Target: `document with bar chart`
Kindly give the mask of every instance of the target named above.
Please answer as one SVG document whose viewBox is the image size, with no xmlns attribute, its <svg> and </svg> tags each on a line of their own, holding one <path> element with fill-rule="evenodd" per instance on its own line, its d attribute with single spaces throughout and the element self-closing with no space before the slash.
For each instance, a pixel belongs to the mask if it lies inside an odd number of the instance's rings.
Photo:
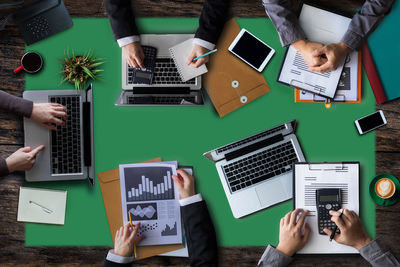
<svg viewBox="0 0 400 267">
<path fill-rule="evenodd" d="M 178 244 L 183 242 L 182 237 L 181 218 L 179 201 L 179 194 L 172 179 L 172 175 L 176 174 L 177 162 L 160 162 L 156 163 L 144 163 L 120 165 L 120 182 L 124 224 L 129 223 L 129 211 L 134 224 L 141 221 L 141 227 L 137 235 L 144 235 L 147 237 L 138 245 L 149 245 Z"/>
</svg>

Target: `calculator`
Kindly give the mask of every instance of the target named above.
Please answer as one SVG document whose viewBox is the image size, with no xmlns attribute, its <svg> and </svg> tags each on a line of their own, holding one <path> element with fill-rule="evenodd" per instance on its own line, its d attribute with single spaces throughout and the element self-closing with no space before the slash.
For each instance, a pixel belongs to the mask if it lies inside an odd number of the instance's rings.
<svg viewBox="0 0 400 267">
<path fill-rule="evenodd" d="M 332 216 L 329 213 L 330 210 L 337 210 L 341 209 L 341 203 L 342 201 L 340 189 L 333 189 L 320 189 L 316 190 L 316 204 L 318 215 L 318 226 L 319 234 L 326 235 L 323 231 L 324 227 L 332 230 L 335 228 L 336 224 L 330 220 Z M 340 233 L 339 229 L 337 227 L 337 233 Z"/>
<path fill-rule="evenodd" d="M 135 84 L 146 84 L 151 85 L 152 83 L 153 78 L 154 74 L 155 62 L 157 53 L 157 49 L 155 47 L 147 46 L 142 46 L 142 47 L 144 54 L 144 60 L 143 64 L 145 67 L 145 69 L 141 69 L 140 67 L 133 68 L 129 67 L 132 71 L 127 72 L 129 76 L 132 75 L 130 78 L 132 77 L 132 83 Z"/>
</svg>

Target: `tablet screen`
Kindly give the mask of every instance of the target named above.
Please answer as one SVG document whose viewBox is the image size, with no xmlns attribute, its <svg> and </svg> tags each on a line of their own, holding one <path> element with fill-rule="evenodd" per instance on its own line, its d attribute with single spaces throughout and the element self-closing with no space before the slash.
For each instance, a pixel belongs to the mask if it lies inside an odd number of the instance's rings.
<svg viewBox="0 0 400 267">
<path fill-rule="evenodd" d="M 271 49 L 263 43 L 257 39 L 247 32 L 244 32 L 240 39 L 233 48 L 232 51 L 242 58 L 257 69 L 261 66 L 265 59 L 271 51 Z"/>
</svg>

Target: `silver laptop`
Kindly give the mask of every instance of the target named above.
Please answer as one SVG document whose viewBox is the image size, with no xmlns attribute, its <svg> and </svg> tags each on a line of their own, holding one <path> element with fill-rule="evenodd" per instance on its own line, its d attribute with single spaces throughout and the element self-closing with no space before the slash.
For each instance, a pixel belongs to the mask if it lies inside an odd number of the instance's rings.
<svg viewBox="0 0 400 267">
<path fill-rule="evenodd" d="M 157 48 L 153 81 L 151 85 L 143 84 L 134 84 L 132 80 L 133 70 L 122 57 L 122 87 L 123 89 L 116 102 L 115 105 L 119 106 L 142 105 L 185 105 L 192 106 L 204 104 L 201 88 L 202 84 L 200 76 L 185 82 L 182 81 L 168 49 L 195 36 L 192 34 L 144 34 L 140 36 L 142 46 L 151 46 Z"/>
<path fill-rule="evenodd" d="M 292 163 L 305 161 L 304 156 L 295 133 L 296 120 L 293 120 L 230 144 L 226 145 L 205 153 L 204 156 L 216 163 L 216 167 L 233 214 L 235 218 L 239 218 L 292 198 Z"/>
<path fill-rule="evenodd" d="M 31 182 L 42 181 L 79 180 L 87 179 L 93 187 L 94 183 L 94 160 L 93 137 L 93 90 L 91 84 L 88 89 L 80 91 L 74 90 L 24 91 L 23 97 L 36 103 L 52 102 L 61 104 L 67 107 L 67 118 L 65 126 L 57 126 L 57 131 L 52 131 L 40 126 L 29 119 L 24 119 L 25 145 L 33 148 L 43 144 L 45 147 L 37 156 L 35 163 L 32 169 L 26 172 L 26 180 Z"/>
</svg>

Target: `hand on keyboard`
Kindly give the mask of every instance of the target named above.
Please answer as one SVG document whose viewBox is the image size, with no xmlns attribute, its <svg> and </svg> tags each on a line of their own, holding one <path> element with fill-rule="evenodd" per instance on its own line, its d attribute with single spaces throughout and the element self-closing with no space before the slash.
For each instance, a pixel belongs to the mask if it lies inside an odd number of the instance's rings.
<svg viewBox="0 0 400 267">
<path fill-rule="evenodd" d="M 57 130 L 56 125 L 65 126 L 65 121 L 67 117 L 66 111 L 66 107 L 59 104 L 53 103 L 35 103 L 33 106 L 32 113 L 30 118 L 37 123 L 42 126 L 50 130 Z"/>
<path fill-rule="evenodd" d="M 134 67 L 139 67 L 143 69 L 145 69 L 144 62 L 143 64 L 144 58 L 144 53 L 142 48 L 139 42 L 135 42 L 126 45 L 122 47 L 122 54 L 129 66 Z"/>
</svg>

